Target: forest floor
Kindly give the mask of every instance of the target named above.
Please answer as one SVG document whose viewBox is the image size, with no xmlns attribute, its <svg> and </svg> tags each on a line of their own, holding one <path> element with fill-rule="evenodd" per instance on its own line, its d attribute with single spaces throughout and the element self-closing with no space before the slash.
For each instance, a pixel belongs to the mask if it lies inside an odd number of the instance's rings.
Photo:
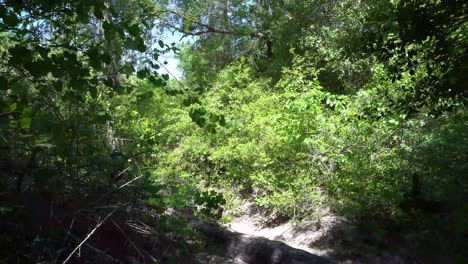
<svg viewBox="0 0 468 264">
<path fill-rule="evenodd" d="M 401 250 L 399 241 L 392 241 L 391 237 L 386 237 L 386 246 L 382 246 L 377 234 L 370 232 L 365 232 L 342 217 L 338 217 L 326 212 L 316 219 L 299 221 L 286 220 L 273 214 L 267 215 L 263 212 L 256 210 L 254 206 L 246 204 L 241 210 L 243 214 L 233 218 L 231 222 L 217 229 L 213 227 L 205 227 L 203 231 L 211 239 L 208 243 L 205 251 L 197 256 L 198 263 L 269 263 L 274 264 L 287 263 L 379 263 L 386 264 L 409 263 L 421 263 Z"/>
</svg>

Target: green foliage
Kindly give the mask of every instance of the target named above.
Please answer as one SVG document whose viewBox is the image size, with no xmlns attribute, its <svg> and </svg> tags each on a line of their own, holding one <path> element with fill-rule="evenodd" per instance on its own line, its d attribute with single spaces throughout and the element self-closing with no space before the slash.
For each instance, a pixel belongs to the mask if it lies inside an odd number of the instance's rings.
<svg viewBox="0 0 468 264">
<path fill-rule="evenodd" d="M 191 208 L 204 217 L 220 218 L 218 207 L 235 207 L 239 196 L 288 216 L 300 218 L 311 217 L 324 206 L 355 220 L 376 218 L 403 225 L 412 225 L 422 233 L 436 223 L 438 236 L 453 237 L 453 247 L 460 248 L 467 231 L 466 218 L 467 133 L 466 86 L 468 39 L 466 16 L 467 4 L 463 1 L 367 1 L 355 0 L 333 1 L 184 1 L 174 0 L 155 3 L 147 0 L 117 1 L 0 1 L 0 188 L 0 215 L 13 218 L 18 209 L 12 196 L 30 192 L 75 193 L 89 198 L 103 191 L 119 191 L 121 183 L 136 179 L 126 197 L 147 202 L 160 218 L 163 232 L 182 230 L 183 220 L 164 216 L 169 208 Z M 179 50 L 175 44 L 168 45 L 154 34 L 158 25 L 194 38 L 181 46 L 180 59 L 185 79 L 176 82 L 167 74 L 158 74 L 161 55 Z"/>
<path fill-rule="evenodd" d="M 44 254 L 42 248 L 54 249 L 58 240 L 67 241 L 57 236 L 76 214 L 84 213 L 87 219 L 100 218 L 99 213 L 88 208 L 124 203 L 131 204 L 156 197 L 160 205 L 155 215 L 160 216 L 169 207 L 174 207 L 187 200 L 187 191 L 171 183 L 157 184 L 148 180 L 151 175 L 148 168 L 153 163 L 158 149 L 157 144 L 165 140 L 164 136 L 154 132 L 153 119 L 164 111 L 151 101 L 156 92 L 158 100 L 162 100 L 168 75 L 157 74 L 159 54 L 174 51 L 174 47 L 167 45 L 161 40 L 157 48 L 152 46 L 155 6 L 152 1 L 137 0 L 133 1 L 0 1 L 0 189 L 0 213 L 8 228 L 2 236 L 2 248 L 17 247 L 5 256 L 2 249 L 2 260 L 9 261 L 23 255 L 42 261 L 62 261 L 60 253 Z M 81 237 L 80 227 L 71 225 L 69 231 Z M 157 193 L 157 187 L 177 193 L 173 199 L 168 192 Z M 120 193 L 114 202 L 111 197 L 114 193 Z M 92 224 L 87 220 L 76 225 Z M 11 241 L 7 247 L 3 247 L 4 241 Z M 38 198 L 28 203 L 29 196 Z M 41 221 L 45 214 L 47 221 Z"/>
<path fill-rule="evenodd" d="M 17 181 L 17 190 L 30 188 L 41 182 L 37 188 L 64 188 L 76 181 L 104 183 L 104 177 L 92 174 L 109 165 L 109 146 L 103 143 L 106 132 L 106 123 L 118 116 L 111 116 L 112 108 L 107 104 L 114 95 L 126 92 L 131 87 L 122 83 L 115 68 L 123 54 L 133 53 L 135 51 L 120 48 L 114 45 L 120 41 L 141 47 L 139 52 L 145 52 L 144 43 L 138 44 L 143 33 L 129 19 L 124 12 L 117 15 L 120 5 L 106 6 L 103 1 L 86 1 L 76 2 L 60 1 L 52 3 L 45 3 L 38 1 L 30 1 L 26 3 L 9 1 L 0 4 L 0 16 L 3 21 L 0 28 L 3 41 L 0 50 L 2 61 L 0 68 L 2 87 L 2 93 L 0 99 L 2 118 L 9 122 L 2 122 L 2 155 L 8 164 L 12 160 L 31 160 L 31 168 L 45 167 L 53 171 L 63 171 L 63 176 L 52 175 L 44 181 L 38 179 L 46 176 L 37 170 L 27 176 L 19 175 L 8 175 Z M 142 20 L 147 19 L 150 11 L 149 7 L 138 9 Z M 133 74 L 131 63 L 124 62 L 122 66 L 126 74 Z M 95 37 L 100 29 L 104 37 Z M 8 185 L 8 180 L 2 179 L 2 185 Z M 86 10 L 93 10 L 94 17 L 89 14 Z M 103 25 L 101 29 L 95 27 L 95 23 Z M 127 4 L 137 7 L 136 2 Z M 114 15 L 113 23 L 108 19 Z M 99 160 L 103 164 L 96 164 L 95 160 Z M 108 173 L 104 169 L 101 173 Z"/>
<path fill-rule="evenodd" d="M 449 2 L 437 1 L 350 1 L 334 2 L 306 1 L 294 6 L 292 1 L 284 1 L 284 8 L 267 3 L 270 9 L 254 8 L 241 15 L 258 17 L 254 29 L 271 34 L 274 57 L 260 58 L 253 54 L 237 55 L 210 70 L 210 64 L 214 57 L 223 55 L 224 49 L 214 49 L 222 37 L 210 35 L 187 48 L 181 56 L 189 91 L 203 96 L 188 97 L 185 111 L 198 126 L 189 125 L 190 119 L 185 118 L 169 127 L 178 134 L 161 156 L 161 175 L 195 179 L 202 188 L 228 189 L 228 207 L 237 201 L 233 194 L 255 201 L 259 205 L 293 217 L 311 217 L 321 207 L 329 207 L 336 212 L 354 220 L 379 219 L 402 226 L 413 226 L 415 231 L 423 233 L 434 224 L 437 228 L 436 235 L 441 242 L 452 236 L 449 249 L 460 248 L 467 226 L 458 221 L 466 216 L 466 208 L 463 204 L 466 194 L 466 107 L 466 79 L 460 72 L 466 69 L 466 14 L 461 10 L 467 5 L 459 1 Z M 226 126 L 217 123 L 217 116 L 225 117 Z M 237 25 L 227 24 L 227 29 L 236 30 Z M 429 17 L 432 27 L 426 28 L 425 22 Z"/>
</svg>

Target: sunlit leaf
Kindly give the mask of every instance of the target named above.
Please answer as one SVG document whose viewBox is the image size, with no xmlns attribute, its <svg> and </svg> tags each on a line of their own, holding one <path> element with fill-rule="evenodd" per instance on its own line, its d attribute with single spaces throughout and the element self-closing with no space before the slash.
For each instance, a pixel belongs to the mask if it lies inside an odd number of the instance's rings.
<svg viewBox="0 0 468 264">
<path fill-rule="evenodd" d="M 31 125 L 32 118 L 28 117 L 24 117 L 20 119 L 20 127 L 23 129 L 29 129 Z"/>
</svg>

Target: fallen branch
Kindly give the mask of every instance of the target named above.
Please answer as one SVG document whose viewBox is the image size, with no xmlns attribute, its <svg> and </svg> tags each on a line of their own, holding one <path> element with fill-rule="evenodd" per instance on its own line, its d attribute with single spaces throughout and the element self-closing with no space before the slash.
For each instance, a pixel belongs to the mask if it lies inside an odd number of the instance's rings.
<svg viewBox="0 0 468 264">
<path fill-rule="evenodd" d="M 70 259 L 75 253 L 75 252 L 81 248 L 81 247 L 94 233 L 110 216 L 116 212 L 119 207 L 117 207 L 107 215 L 103 220 L 99 222 L 96 226 L 87 236 L 70 254 L 64 261 L 63 264 L 67 263 Z"/>
<path fill-rule="evenodd" d="M 103 255 L 104 256 L 108 258 L 112 261 L 116 263 L 121 263 L 121 262 L 109 255 L 103 251 L 93 246 L 88 243 L 88 244 L 84 245 L 96 252 Z M 71 233 L 70 232 L 70 237 L 77 241 L 82 241 L 77 236 Z"/>
</svg>

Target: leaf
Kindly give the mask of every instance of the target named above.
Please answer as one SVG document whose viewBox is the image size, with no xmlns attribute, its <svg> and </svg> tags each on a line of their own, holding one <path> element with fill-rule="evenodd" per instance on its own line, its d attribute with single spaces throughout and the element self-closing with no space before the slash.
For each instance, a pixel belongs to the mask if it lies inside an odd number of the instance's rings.
<svg viewBox="0 0 468 264">
<path fill-rule="evenodd" d="M 90 95 L 93 99 L 97 98 L 97 87 L 93 85 L 92 85 L 90 86 L 89 86 L 88 90 L 90 94 Z"/>
<path fill-rule="evenodd" d="M 11 112 L 17 109 L 17 103 L 12 103 L 9 107 Z"/>
<path fill-rule="evenodd" d="M 203 127 L 205 123 L 205 118 L 201 117 L 200 117 L 195 120 L 195 121 L 198 126 Z"/>
<path fill-rule="evenodd" d="M 219 119 L 219 122 L 220 126 L 226 127 L 224 126 L 226 126 L 226 122 L 225 117 L 224 115 L 221 115 Z"/>
<path fill-rule="evenodd" d="M 221 205 L 226 205 L 226 199 L 222 198 L 219 203 Z"/>
<path fill-rule="evenodd" d="M 122 70 L 123 73 L 130 75 L 134 73 L 135 71 L 135 69 L 133 65 L 132 64 L 128 64 L 124 66 Z"/>
<path fill-rule="evenodd" d="M 5 207 L 1 206 L 0 209 L 0 215 L 3 215 L 13 212 L 13 208 L 9 207 Z"/>
<path fill-rule="evenodd" d="M 113 82 L 112 78 L 106 78 L 103 83 L 107 86 L 109 87 L 113 87 L 114 86 L 114 82 Z"/>
<path fill-rule="evenodd" d="M 215 125 L 211 124 L 209 124 L 208 126 L 207 124 L 207 129 L 209 133 L 214 134 L 218 133 L 217 132 Z M 201 126 L 203 126 L 202 124 Z"/>
<path fill-rule="evenodd" d="M 16 27 L 20 20 L 16 15 L 15 13 L 10 13 L 3 17 L 3 19 L 4 23 L 9 26 L 12 27 Z"/>
<path fill-rule="evenodd" d="M 101 61 L 105 63 L 106 64 L 110 64 L 112 59 L 112 57 L 107 53 L 105 53 L 101 55 L 100 56 Z"/>
<path fill-rule="evenodd" d="M 161 40 L 159 40 L 158 43 L 161 48 L 164 48 L 164 42 Z"/>
<path fill-rule="evenodd" d="M 165 86 L 165 82 L 160 78 L 153 75 L 152 74 L 149 78 L 149 80 L 153 85 L 157 87 L 161 87 Z"/>
<path fill-rule="evenodd" d="M 49 149 L 55 147 L 55 145 L 48 143 L 41 143 L 33 145 L 33 147 L 38 148 L 42 148 Z"/>
<path fill-rule="evenodd" d="M 136 50 L 140 52 L 145 52 L 147 48 L 144 42 L 144 39 L 140 36 L 138 36 L 135 41 L 136 45 Z"/>
<path fill-rule="evenodd" d="M 96 6 L 94 9 L 94 12 L 93 12 L 96 18 L 100 20 L 104 19 L 103 13 L 101 9 L 98 9 Z"/>
<path fill-rule="evenodd" d="M 143 93 L 139 95 L 138 94 L 138 99 L 141 100 L 149 99 L 153 98 L 154 94 L 154 92 L 152 91 L 148 91 Z"/>
<path fill-rule="evenodd" d="M 34 62 L 33 67 L 35 67 L 35 69 L 37 76 L 42 76 L 46 75 L 50 72 L 52 71 L 53 66 L 50 59 L 45 59 L 47 60 L 42 60 Z"/>
<path fill-rule="evenodd" d="M 137 72 L 137 76 L 139 79 L 143 79 L 147 77 L 150 73 L 148 69 L 146 68 L 143 69 L 138 71 Z"/>
<path fill-rule="evenodd" d="M 86 80 L 80 79 L 74 79 L 70 81 L 70 86 L 77 91 L 85 91 L 88 86 L 88 82 Z"/>
<path fill-rule="evenodd" d="M 191 110 L 189 114 L 190 118 L 191 117 L 193 122 L 195 122 L 198 126 L 203 127 L 206 121 L 206 120 L 204 116 L 206 112 L 207 111 L 203 108 L 198 108 L 200 109 Z"/>
<path fill-rule="evenodd" d="M 102 24 L 104 31 L 104 35 L 106 40 L 112 40 L 114 38 L 115 32 L 112 24 L 107 21 L 104 21 Z"/>
<path fill-rule="evenodd" d="M 32 118 L 28 117 L 24 117 L 26 118 L 21 118 L 20 121 L 20 127 L 23 129 L 29 129 L 31 124 Z"/>
<path fill-rule="evenodd" d="M 32 60 L 32 52 L 24 46 L 19 45 L 15 45 L 14 47 L 9 49 L 8 52 L 10 53 L 11 57 L 9 61 L 9 65 L 14 65 L 23 64 Z"/>
<path fill-rule="evenodd" d="M 32 113 L 32 108 L 30 107 L 25 107 L 24 109 L 23 107 L 22 116 L 23 117 L 31 117 Z"/>
<path fill-rule="evenodd" d="M 214 123 L 218 122 L 220 117 L 218 115 L 212 114 L 210 116 L 210 121 Z"/>
<path fill-rule="evenodd" d="M 135 25 L 130 26 L 128 29 L 129 34 L 134 37 L 137 38 L 140 36 L 140 27 L 139 29 L 138 24 L 133 24 Z"/>
<path fill-rule="evenodd" d="M 107 122 L 105 121 L 111 120 L 111 116 L 107 113 L 103 112 L 99 113 L 94 119 L 98 124 L 104 124 Z"/>
</svg>

